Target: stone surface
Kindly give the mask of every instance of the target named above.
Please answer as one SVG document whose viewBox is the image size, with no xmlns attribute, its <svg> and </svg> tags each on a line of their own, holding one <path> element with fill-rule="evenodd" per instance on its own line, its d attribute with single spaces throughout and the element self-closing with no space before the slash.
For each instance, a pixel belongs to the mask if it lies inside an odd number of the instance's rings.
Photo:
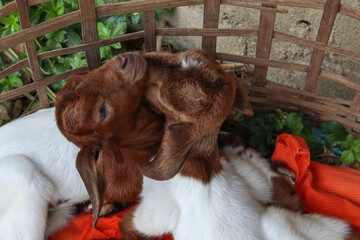
<svg viewBox="0 0 360 240">
<path fill-rule="evenodd" d="M 275 26 L 275 31 L 309 40 L 315 40 L 316 38 L 322 15 L 322 11 L 314 9 L 287 7 L 279 7 L 279 9 L 289 10 L 287 14 L 279 13 L 277 15 Z M 360 54 L 360 21 L 343 15 L 338 15 L 328 44 Z M 260 10 L 230 6 L 222 6 L 220 13 L 219 28 L 230 29 L 258 29 Z M 175 28 L 202 28 L 203 22 L 203 6 L 191 6 L 189 7 L 181 7 L 165 12 L 164 17 L 168 23 L 168 27 Z M 304 47 L 299 45 L 276 40 L 273 40 L 270 59 L 277 60 L 300 64 L 309 65 L 313 48 Z M 326 53 L 322 67 L 322 69 L 337 73 L 349 78 L 360 83 L 360 62 L 331 53 Z M 256 51 L 256 37 L 218 37 L 217 46 L 217 52 L 236 54 L 246 56 L 255 57 Z M 305 84 L 306 77 L 306 73 L 282 69 L 269 68 L 267 79 L 292 88 L 303 89 Z M 317 93 L 324 96 L 337 97 L 350 100 L 354 96 L 354 91 L 335 83 L 320 78 Z M 196 48 L 201 48 L 201 37 L 165 37 L 163 40 L 183 49 Z M 343 0 L 342 4 L 356 9 L 360 9 L 360 0 Z"/>
</svg>

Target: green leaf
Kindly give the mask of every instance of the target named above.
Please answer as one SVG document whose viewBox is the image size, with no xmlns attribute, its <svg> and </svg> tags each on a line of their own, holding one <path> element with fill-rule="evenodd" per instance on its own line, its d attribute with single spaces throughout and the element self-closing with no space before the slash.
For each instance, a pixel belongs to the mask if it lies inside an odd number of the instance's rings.
<svg viewBox="0 0 360 240">
<path fill-rule="evenodd" d="M 140 13 L 134 13 L 132 14 L 130 19 L 132 24 L 139 24 L 140 22 Z"/>
<path fill-rule="evenodd" d="M 111 59 L 112 58 L 112 54 L 111 47 L 109 46 L 105 46 L 100 48 L 100 52 L 101 58 L 107 59 Z"/>
<path fill-rule="evenodd" d="M 352 134 L 348 134 L 345 141 L 345 147 L 347 148 L 351 148 L 354 142 L 354 136 Z"/>
<path fill-rule="evenodd" d="M 78 10 L 79 9 L 78 2 L 79 1 L 69 0 L 64 0 L 65 12 L 69 12 L 74 10 Z M 67 11 L 67 7 L 69 8 Z"/>
<path fill-rule="evenodd" d="M 16 12 L 9 15 L 8 16 L 1 19 L 0 18 L 0 23 L 2 23 L 6 26 L 3 27 L 8 30 L 6 30 L 2 31 L 2 35 L 8 35 L 15 32 L 19 31 L 20 28 L 18 14 L 17 12 Z"/>
<path fill-rule="evenodd" d="M 344 140 L 343 138 L 344 141 L 346 136 L 347 135 L 344 129 L 340 124 L 336 122 L 331 121 L 329 122 L 325 122 L 320 125 L 321 131 L 326 134 L 330 134 L 337 133 L 339 136 L 340 134 L 344 136 Z"/>
<path fill-rule="evenodd" d="M 54 9 L 57 14 L 57 16 L 59 16 L 63 14 L 64 12 L 64 1 L 62 0 L 59 0 L 55 1 L 56 4 L 53 9 Z"/>
<path fill-rule="evenodd" d="M 322 133 L 328 134 L 328 138 L 327 136 L 325 140 L 325 145 L 327 149 L 331 149 L 336 146 L 338 146 L 341 150 L 345 150 L 342 148 L 346 145 L 343 143 L 348 135 L 344 129 L 339 123 L 335 122 L 325 122 L 320 125 Z"/>
<path fill-rule="evenodd" d="M 67 71 L 68 69 L 69 71 L 68 65 L 60 64 L 56 64 L 52 70 L 52 74 L 53 73 L 56 75 Z"/>
<path fill-rule="evenodd" d="M 358 139 L 356 139 L 353 143 L 352 145 L 356 146 L 360 146 L 360 138 Z"/>
<path fill-rule="evenodd" d="M 18 74 L 14 73 L 15 74 L 11 74 L 8 79 L 9 85 L 10 87 L 14 87 L 15 88 L 23 86 L 23 82 L 22 81 L 18 76 Z"/>
<path fill-rule="evenodd" d="M 61 44 L 54 38 L 51 38 L 46 41 L 46 46 L 47 46 L 51 49 L 58 49 L 62 48 Z"/>
<path fill-rule="evenodd" d="M 156 11 L 156 20 L 161 20 L 163 14 L 163 10 L 161 9 L 157 10 Z"/>
<path fill-rule="evenodd" d="M 55 11 L 51 11 L 47 13 L 45 18 L 46 20 L 50 20 L 56 17 L 57 15 Z"/>
<path fill-rule="evenodd" d="M 110 45 L 112 47 L 116 49 L 121 49 L 121 47 L 122 47 L 120 42 L 118 43 L 117 43 Z"/>
<path fill-rule="evenodd" d="M 345 152 L 344 150 L 341 156 L 341 159 L 344 164 L 349 164 L 353 162 L 354 162 L 355 158 L 353 152 L 349 150 L 346 150 Z"/>
<path fill-rule="evenodd" d="M 64 30 L 60 30 L 62 31 L 56 31 L 56 33 L 54 35 L 55 40 L 60 43 L 61 42 L 64 40 L 64 36 L 66 33 L 66 31 Z"/>
<path fill-rule="evenodd" d="M 42 15 L 43 11 L 41 8 L 37 7 L 30 7 L 29 10 L 29 14 L 32 27 L 33 26 L 37 24 L 37 22 L 38 24 Z"/>
<path fill-rule="evenodd" d="M 65 85 L 66 81 L 67 80 L 62 80 L 58 82 L 52 84 L 53 89 L 57 92 L 61 90 L 61 88 Z"/>
<path fill-rule="evenodd" d="M 285 121 L 287 127 L 291 129 L 292 133 L 292 134 L 296 135 L 300 135 L 302 128 L 303 130 L 302 117 L 295 113 L 290 113 L 288 114 L 287 115 Z"/>
<path fill-rule="evenodd" d="M 4 93 L 9 91 L 9 85 L 7 82 L 5 85 L 1 85 L 0 88 L 0 94 Z"/>
<path fill-rule="evenodd" d="M 356 154 L 360 154 L 360 145 L 358 145 L 353 148 L 353 152 Z"/>
<path fill-rule="evenodd" d="M 80 45 L 82 44 L 82 40 L 80 35 L 75 31 L 72 29 L 70 29 L 69 32 L 70 37 L 68 42 L 66 42 L 66 44 L 68 47 Z"/>
<path fill-rule="evenodd" d="M 102 22 L 98 22 L 97 24 L 98 30 L 98 32 L 100 39 L 106 39 L 110 37 L 110 33 L 108 27 L 108 25 L 105 26 Z"/>
<path fill-rule="evenodd" d="M 0 84 L 7 84 L 8 83 L 8 79 L 7 78 L 3 78 L 1 79 L 0 80 Z"/>
<path fill-rule="evenodd" d="M 115 37 L 116 36 L 125 34 L 126 29 L 127 27 L 127 23 L 125 22 L 119 22 L 121 23 L 117 23 L 111 24 L 111 37 Z"/>
<path fill-rule="evenodd" d="M 97 6 L 106 4 L 105 3 L 105 1 L 103 0 L 95 0 L 95 5 Z"/>
</svg>

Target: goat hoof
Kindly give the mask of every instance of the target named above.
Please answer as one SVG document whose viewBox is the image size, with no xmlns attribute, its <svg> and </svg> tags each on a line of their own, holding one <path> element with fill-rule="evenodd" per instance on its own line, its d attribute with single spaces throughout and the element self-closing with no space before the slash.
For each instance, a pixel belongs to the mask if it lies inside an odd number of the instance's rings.
<svg viewBox="0 0 360 240">
<path fill-rule="evenodd" d="M 294 186 L 295 184 L 296 175 L 288 168 L 284 167 L 278 167 L 277 170 L 277 172 L 284 176 L 291 185 Z"/>
<path fill-rule="evenodd" d="M 109 214 L 114 208 L 114 205 L 110 203 L 106 203 L 102 206 L 99 216 L 105 216 Z M 92 205 L 91 203 L 90 203 L 85 210 L 87 212 L 92 213 L 93 210 Z"/>
</svg>

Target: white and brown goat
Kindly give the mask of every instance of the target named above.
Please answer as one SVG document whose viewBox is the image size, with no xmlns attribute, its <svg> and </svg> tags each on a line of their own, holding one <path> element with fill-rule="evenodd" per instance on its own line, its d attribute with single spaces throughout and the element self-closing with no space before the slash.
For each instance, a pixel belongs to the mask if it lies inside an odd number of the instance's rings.
<svg viewBox="0 0 360 240">
<path fill-rule="evenodd" d="M 123 164 L 141 166 L 141 172 L 145 175 L 141 181 L 141 201 L 138 207 L 126 215 L 122 224 L 124 239 L 147 239 L 171 232 L 176 240 L 211 239 L 237 240 L 245 239 L 344 239 L 349 232 L 349 226 L 343 221 L 318 215 L 303 215 L 273 206 L 265 206 L 265 202 L 270 202 L 273 192 L 272 178 L 276 175 L 265 162 L 253 150 L 245 150 L 238 156 L 239 148 L 225 149 L 226 156 L 218 147 L 217 140 L 220 126 L 227 115 L 235 99 L 235 79 L 224 71 L 211 57 L 199 50 L 191 50 L 182 53 L 172 54 L 149 53 L 141 55 L 131 54 L 117 56 L 101 67 L 102 75 L 98 76 L 88 74 L 78 81 L 70 81 L 60 94 L 56 104 L 58 125 L 62 133 L 71 141 L 81 148 L 77 161 L 77 167 L 84 181 L 93 204 L 96 209 L 94 223 L 96 225 L 97 213 L 105 200 L 106 189 L 112 185 L 122 188 L 115 179 L 109 179 L 108 175 L 116 174 L 117 168 Z M 130 116 L 137 115 L 139 107 L 145 105 L 165 118 L 164 136 L 154 158 L 146 162 L 135 159 L 131 162 L 125 163 L 121 148 L 130 144 L 127 138 L 135 124 L 130 122 L 128 127 L 123 127 L 128 120 L 121 112 L 127 112 Z M 252 113 L 245 95 L 240 105 L 244 112 Z M 236 167 L 237 163 L 244 163 L 257 173 L 243 171 L 244 167 Z M 125 172 L 124 179 L 133 174 L 129 171 Z M 131 102 L 127 99 L 138 99 Z M 138 185 L 139 181 L 130 184 Z"/>
</svg>

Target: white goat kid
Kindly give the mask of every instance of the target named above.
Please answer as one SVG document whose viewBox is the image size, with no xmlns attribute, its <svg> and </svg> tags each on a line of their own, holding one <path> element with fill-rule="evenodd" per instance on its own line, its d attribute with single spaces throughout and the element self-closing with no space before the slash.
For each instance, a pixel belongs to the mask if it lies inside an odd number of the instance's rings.
<svg viewBox="0 0 360 240">
<path fill-rule="evenodd" d="M 0 230 L 1 234 L 0 239 L 5 239 L 34 240 L 47 238 L 51 234 L 66 224 L 73 214 L 74 204 L 88 200 L 89 196 L 75 166 L 76 157 L 79 150 L 76 146 L 65 139 L 58 129 L 55 119 L 54 108 L 41 110 L 31 115 L 16 120 L 0 128 Z M 48 205 L 55 206 L 48 215 Z"/>
<path fill-rule="evenodd" d="M 207 185 L 196 179 L 178 174 L 172 179 L 165 181 L 158 181 L 145 177 L 141 195 L 142 199 L 140 204 L 134 213 L 133 224 L 137 231 L 144 235 L 151 236 L 156 236 L 169 232 L 173 234 L 175 240 L 205 239 L 210 240 L 259 240 L 263 239 L 270 240 L 288 239 L 295 240 L 315 239 L 320 240 L 336 240 L 344 239 L 350 231 L 348 224 L 341 220 L 314 214 L 307 214 L 303 215 L 272 206 L 266 207 L 262 203 L 271 202 L 272 192 L 271 177 L 276 175 L 270 168 L 269 163 L 253 150 L 249 149 L 244 150 L 241 155 L 237 154 L 241 148 L 224 147 L 224 151 L 228 155 L 230 162 L 225 159 L 221 159 L 223 169 Z"/>
</svg>

